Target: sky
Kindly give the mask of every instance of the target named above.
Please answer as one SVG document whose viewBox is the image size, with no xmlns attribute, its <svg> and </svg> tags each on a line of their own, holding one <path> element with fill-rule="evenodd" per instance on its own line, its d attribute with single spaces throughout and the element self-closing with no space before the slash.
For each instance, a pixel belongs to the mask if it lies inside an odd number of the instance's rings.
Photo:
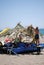
<svg viewBox="0 0 44 65">
<path fill-rule="evenodd" d="M 22 26 L 23 25 L 25 27 L 31 25 L 31 23 L 34 27 L 38 26 L 40 28 L 44 28 L 44 0 L 0 0 L 0 30 L 6 28 L 14 28 L 17 24 L 18 23 L 20 22 Z"/>
</svg>

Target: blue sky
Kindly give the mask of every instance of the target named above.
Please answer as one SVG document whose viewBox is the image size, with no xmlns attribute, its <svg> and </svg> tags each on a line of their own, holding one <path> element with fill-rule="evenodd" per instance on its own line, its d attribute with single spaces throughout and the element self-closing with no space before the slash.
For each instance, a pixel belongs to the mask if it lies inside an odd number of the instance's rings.
<svg viewBox="0 0 44 65">
<path fill-rule="evenodd" d="M 15 27 L 17 23 L 21 21 L 21 24 L 24 26 L 28 26 L 32 24 L 34 27 L 38 26 L 40 28 L 44 28 L 44 0 L 0 0 L 0 29 L 3 29 L 7 27 L 8 28 L 9 27 L 10 28 L 14 28 Z"/>
</svg>

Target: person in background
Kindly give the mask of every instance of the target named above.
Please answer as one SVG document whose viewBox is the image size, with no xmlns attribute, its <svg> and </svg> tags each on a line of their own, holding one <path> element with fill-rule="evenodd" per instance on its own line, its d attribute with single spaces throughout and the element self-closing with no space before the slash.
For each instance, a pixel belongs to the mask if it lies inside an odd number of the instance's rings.
<svg viewBox="0 0 44 65">
<path fill-rule="evenodd" d="M 28 33 L 30 37 L 33 37 L 34 36 L 33 32 L 34 34 L 34 28 L 31 24 L 27 29 Z"/>
<path fill-rule="evenodd" d="M 38 46 L 39 42 L 39 31 L 38 27 L 36 27 L 35 32 L 35 42 Z"/>
</svg>

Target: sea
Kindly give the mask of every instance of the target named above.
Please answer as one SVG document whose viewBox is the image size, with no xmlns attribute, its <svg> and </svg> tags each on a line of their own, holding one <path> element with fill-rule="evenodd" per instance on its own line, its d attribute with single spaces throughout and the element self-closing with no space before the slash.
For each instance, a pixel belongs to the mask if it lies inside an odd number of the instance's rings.
<svg viewBox="0 0 44 65">
<path fill-rule="evenodd" d="M 39 32 L 44 35 L 44 29 L 39 29 Z"/>
</svg>

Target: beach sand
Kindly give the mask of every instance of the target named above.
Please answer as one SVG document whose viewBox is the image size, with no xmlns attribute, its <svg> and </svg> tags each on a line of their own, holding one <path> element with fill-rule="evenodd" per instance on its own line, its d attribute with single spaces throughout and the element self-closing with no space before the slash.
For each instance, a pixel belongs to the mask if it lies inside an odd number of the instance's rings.
<svg viewBox="0 0 44 65">
<path fill-rule="evenodd" d="M 15 55 L 7 55 L 3 54 L 1 55 L 0 53 L 0 65 L 44 65 L 44 52 L 40 52 L 42 53 L 39 55 L 26 54 L 22 55 L 22 54 L 17 55 L 19 56 Z"/>
<path fill-rule="evenodd" d="M 25 55 L 19 54 L 18 56 L 16 55 L 12 55 L 0 54 L 0 65 L 44 65 L 44 51 L 42 51 L 40 55 L 36 55 L 28 54 L 23 54 Z M 40 42 L 43 43 L 44 43 L 44 38 L 40 38 Z M 1 41 L 3 39 L 4 40 L 3 36 L 2 38 L 0 38 Z"/>
</svg>

